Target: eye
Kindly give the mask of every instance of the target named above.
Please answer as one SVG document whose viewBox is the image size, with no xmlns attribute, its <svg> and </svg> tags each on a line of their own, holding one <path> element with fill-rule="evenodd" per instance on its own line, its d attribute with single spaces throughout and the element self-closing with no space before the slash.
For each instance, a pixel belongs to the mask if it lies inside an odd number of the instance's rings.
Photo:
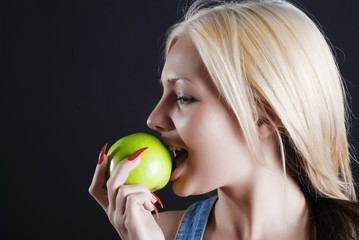
<svg viewBox="0 0 359 240">
<path fill-rule="evenodd" d="M 196 101 L 196 99 L 192 96 L 183 95 L 179 95 L 176 99 L 176 101 L 177 101 L 181 104 L 190 104 Z"/>
</svg>

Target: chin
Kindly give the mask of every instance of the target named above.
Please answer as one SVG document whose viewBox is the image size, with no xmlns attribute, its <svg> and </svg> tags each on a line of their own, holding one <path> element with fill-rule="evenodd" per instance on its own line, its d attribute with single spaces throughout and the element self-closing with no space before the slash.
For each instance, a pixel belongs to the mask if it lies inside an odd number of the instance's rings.
<svg viewBox="0 0 359 240">
<path fill-rule="evenodd" d="M 215 189 L 208 189 L 204 186 L 201 187 L 193 183 L 187 183 L 180 181 L 182 179 L 178 179 L 178 180 L 172 183 L 172 189 L 174 193 L 175 194 L 180 197 L 186 197 L 194 195 L 200 195 L 205 194 L 214 190 Z"/>
<path fill-rule="evenodd" d="M 174 193 L 178 196 L 183 197 L 187 197 L 191 195 L 196 195 L 197 193 L 195 183 L 190 181 L 186 181 L 186 179 L 184 178 L 180 178 L 172 183 L 172 189 Z"/>
<path fill-rule="evenodd" d="M 180 197 L 187 197 L 191 195 L 192 195 L 191 191 L 189 191 L 188 187 L 185 186 L 185 184 L 181 184 L 180 179 L 178 179 L 178 180 L 172 183 L 172 189 L 174 193 L 175 194 Z"/>
</svg>

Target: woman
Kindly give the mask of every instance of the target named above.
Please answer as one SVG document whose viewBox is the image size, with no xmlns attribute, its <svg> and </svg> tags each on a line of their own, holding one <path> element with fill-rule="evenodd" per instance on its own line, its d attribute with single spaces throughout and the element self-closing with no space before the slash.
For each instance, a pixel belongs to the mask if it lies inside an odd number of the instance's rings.
<svg viewBox="0 0 359 240">
<path fill-rule="evenodd" d="M 219 195 L 192 205 L 187 211 L 163 212 L 158 220 L 149 213 L 155 209 L 154 204 L 158 199 L 142 185 L 123 185 L 129 172 L 138 165 L 141 160 L 138 154 L 119 164 L 114 174 L 104 187 L 107 158 L 102 149 L 90 191 L 109 216 L 110 221 L 123 239 L 329 239 L 358 239 L 359 204 L 356 200 L 355 191 L 349 163 L 351 159 L 347 137 L 348 110 L 344 85 L 330 48 L 319 28 L 299 9 L 286 1 L 256 1 L 210 4 L 204 1 L 197 1 L 189 9 L 184 19 L 169 31 L 165 52 L 165 62 L 161 76 L 163 96 L 148 119 L 148 126 L 161 133 L 163 142 L 178 149 L 174 163 L 176 167 L 171 176 L 174 193 L 180 196 L 206 193 L 216 189 Z"/>
</svg>

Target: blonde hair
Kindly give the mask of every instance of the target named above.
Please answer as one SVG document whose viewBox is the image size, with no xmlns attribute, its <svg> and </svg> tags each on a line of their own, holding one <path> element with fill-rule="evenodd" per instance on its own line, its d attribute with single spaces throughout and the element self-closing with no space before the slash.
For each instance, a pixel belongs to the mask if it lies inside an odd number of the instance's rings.
<svg viewBox="0 0 359 240">
<path fill-rule="evenodd" d="M 233 111 L 239 123 L 249 148 L 257 158 L 262 159 L 257 150 L 259 141 L 256 124 L 257 120 L 265 122 L 275 129 L 280 147 L 284 167 L 290 168 L 293 175 L 297 175 L 304 190 L 308 191 L 314 197 L 326 197 L 345 200 L 355 200 L 356 196 L 350 166 L 350 160 L 355 158 L 350 154 L 347 134 L 349 111 L 344 83 L 340 74 L 332 51 L 319 27 L 302 11 L 290 3 L 283 1 L 248 1 L 237 3 L 220 3 L 215 6 L 205 6 L 207 1 L 196 1 L 187 12 L 184 20 L 173 26 L 168 35 L 165 52 L 166 56 L 177 39 L 185 35 L 190 36 L 198 51 L 213 81 L 224 100 Z"/>
</svg>

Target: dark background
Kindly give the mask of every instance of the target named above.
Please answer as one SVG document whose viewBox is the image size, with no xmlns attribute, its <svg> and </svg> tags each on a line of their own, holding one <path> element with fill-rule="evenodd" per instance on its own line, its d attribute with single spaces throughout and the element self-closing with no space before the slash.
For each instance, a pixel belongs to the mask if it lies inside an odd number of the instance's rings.
<svg viewBox="0 0 359 240">
<path fill-rule="evenodd" d="M 9 1 L 1 5 L 1 53 L 1 120 L 2 155 L 1 180 L 2 216 L 6 216 L 2 239 L 118 239 L 104 212 L 88 193 L 88 189 L 101 147 L 106 143 L 112 144 L 122 136 L 137 132 L 155 133 L 146 127 L 146 120 L 161 94 L 161 89 L 157 83 L 161 68 L 161 52 L 165 31 L 181 17 L 185 1 L 158 0 L 150 1 L 146 0 L 134 1 L 125 0 L 91 1 Z M 336 49 L 338 62 L 352 97 L 351 104 L 354 117 L 359 115 L 358 49 L 359 2 L 355 0 L 300 0 L 300 4 L 316 17 Z M 183 209 L 199 197 L 182 199 L 175 197 L 169 186 L 157 192 L 165 205 L 165 210 Z M 359 121 L 352 117 L 351 141 L 358 149 Z M 359 168 L 355 167 L 355 175 L 358 180 Z"/>
</svg>

